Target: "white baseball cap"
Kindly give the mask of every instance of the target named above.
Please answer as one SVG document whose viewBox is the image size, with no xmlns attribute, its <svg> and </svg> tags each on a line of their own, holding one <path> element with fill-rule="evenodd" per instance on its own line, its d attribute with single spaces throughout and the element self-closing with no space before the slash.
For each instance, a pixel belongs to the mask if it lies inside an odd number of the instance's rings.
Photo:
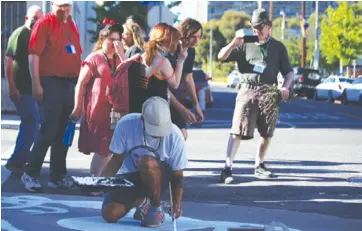
<svg viewBox="0 0 362 231">
<path fill-rule="evenodd" d="M 172 123 L 171 119 L 170 106 L 166 100 L 160 97 L 151 97 L 144 102 L 142 109 L 142 114 L 144 119 L 145 129 L 148 134 L 152 136 L 161 137 L 166 136 L 170 134 L 172 130 Z"/>
<path fill-rule="evenodd" d="M 72 1 L 60 0 L 57 0 L 53 1 L 54 4 L 58 6 L 67 5 L 72 5 Z"/>
</svg>

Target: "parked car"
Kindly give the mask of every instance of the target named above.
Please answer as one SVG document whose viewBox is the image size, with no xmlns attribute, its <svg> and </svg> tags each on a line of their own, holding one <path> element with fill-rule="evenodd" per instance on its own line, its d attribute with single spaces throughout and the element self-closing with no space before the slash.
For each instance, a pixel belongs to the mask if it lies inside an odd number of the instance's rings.
<svg viewBox="0 0 362 231">
<path fill-rule="evenodd" d="M 332 103 L 337 99 L 341 99 L 342 94 L 345 88 L 349 86 L 350 86 L 353 81 L 354 80 L 346 77 L 333 76 L 329 76 L 325 81 L 320 84 L 316 86 L 314 93 L 314 98 L 315 100 L 326 99 L 328 100 L 328 102 Z"/>
<path fill-rule="evenodd" d="M 227 80 L 227 87 L 235 88 L 236 87 L 240 84 L 241 79 L 242 75 L 238 70 L 234 70 L 228 75 Z"/>
<path fill-rule="evenodd" d="M 313 96 L 314 90 L 317 85 L 321 83 L 321 77 L 318 70 L 306 68 L 299 67 L 295 67 L 297 68 L 294 68 L 294 80 L 293 91 L 299 96 L 307 96 L 310 100 Z"/>
<path fill-rule="evenodd" d="M 362 76 L 359 77 L 353 81 L 351 85 L 346 87 L 343 92 L 342 95 L 342 99 L 341 99 L 343 104 L 347 104 L 351 102 L 358 103 L 362 104 Z"/>
<path fill-rule="evenodd" d="M 193 76 L 196 90 L 201 109 L 204 111 L 207 108 L 211 108 L 213 104 L 213 99 L 212 92 L 210 88 L 209 81 L 211 79 L 203 70 L 198 68 L 194 68 L 193 71 Z M 183 80 L 182 80 L 178 89 L 176 93 L 177 98 L 181 101 L 180 102 L 188 108 L 192 108 L 193 107 L 191 99 L 188 92 L 185 84 Z"/>
</svg>

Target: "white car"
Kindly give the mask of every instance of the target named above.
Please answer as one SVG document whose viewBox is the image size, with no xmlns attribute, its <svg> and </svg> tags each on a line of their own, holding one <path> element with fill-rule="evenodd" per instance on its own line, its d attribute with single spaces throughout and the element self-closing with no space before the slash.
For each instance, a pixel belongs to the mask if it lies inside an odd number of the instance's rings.
<svg viewBox="0 0 362 231">
<path fill-rule="evenodd" d="M 242 75 L 238 70 L 234 70 L 228 75 L 227 80 L 227 87 L 231 87 L 233 88 L 237 87 L 240 83 Z"/>
<path fill-rule="evenodd" d="M 350 86 L 353 81 L 354 80 L 346 77 L 334 76 L 330 76 L 321 83 L 316 86 L 314 93 L 314 99 L 317 100 L 321 100 L 325 99 L 329 101 L 327 102 L 333 103 L 336 99 L 340 99 L 345 88 L 349 86 Z"/>
<path fill-rule="evenodd" d="M 351 85 L 345 88 L 343 93 L 342 96 L 342 102 L 343 104 L 347 104 L 350 102 L 358 103 L 362 104 L 362 76 L 354 80 Z"/>
</svg>

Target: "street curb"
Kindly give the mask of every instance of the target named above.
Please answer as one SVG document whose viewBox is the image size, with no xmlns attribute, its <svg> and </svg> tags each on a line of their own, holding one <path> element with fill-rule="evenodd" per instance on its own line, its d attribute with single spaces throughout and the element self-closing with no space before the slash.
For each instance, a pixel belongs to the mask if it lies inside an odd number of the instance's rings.
<svg viewBox="0 0 362 231">
<path fill-rule="evenodd" d="M 12 124 L 2 123 L 1 125 L 1 129 L 14 130 L 19 130 L 20 123 L 19 121 L 19 124 Z M 79 130 L 80 124 L 77 124 L 76 126 L 76 130 Z"/>
<path fill-rule="evenodd" d="M 1 127 L 1 129 L 16 130 L 20 129 L 19 128 L 19 125 L 15 124 L 3 124 L 2 122 Z"/>
</svg>

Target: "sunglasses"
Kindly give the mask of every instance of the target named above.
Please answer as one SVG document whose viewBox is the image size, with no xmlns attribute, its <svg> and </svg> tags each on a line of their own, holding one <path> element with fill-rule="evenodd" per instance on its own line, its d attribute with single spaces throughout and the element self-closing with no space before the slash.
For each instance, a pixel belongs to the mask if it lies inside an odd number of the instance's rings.
<svg viewBox="0 0 362 231">
<path fill-rule="evenodd" d="M 267 25 L 265 24 L 261 24 L 261 25 L 254 27 L 253 28 L 253 29 L 261 31 L 263 29 L 265 29 L 263 28 Z"/>
</svg>

